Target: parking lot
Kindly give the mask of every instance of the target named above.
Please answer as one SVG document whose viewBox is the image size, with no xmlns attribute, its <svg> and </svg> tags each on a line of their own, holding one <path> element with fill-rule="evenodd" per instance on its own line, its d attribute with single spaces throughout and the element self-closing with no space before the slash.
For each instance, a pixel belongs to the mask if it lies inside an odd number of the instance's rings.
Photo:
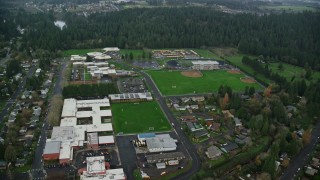
<svg viewBox="0 0 320 180">
<path fill-rule="evenodd" d="M 166 174 L 175 172 L 187 166 L 188 162 L 188 159 L 184 159 L 180 160 L 178 165 L 174 165 L 172 166 L 167 165 L 164 169 L 157 169 L 156 164 L 154 163 L 147 163 L 146 154 L 137 154 L 137 157 L 138 165 L 142 171 L 152 178 L 156 178 L 160 176 L 162 176 L 160 175 L 166 173 Z"/>
<path fill-rule="evenodd" d="M 159 69 L 161 68 L 157 61 L 134 61 L 132 64 L 135 66 L 145 69 Z"/>
<path fill-rule="evenodd" d="M 148 91 L 145 85 L 143 78 L 139 78 L 140 77 L 136 78 L 129 78 L 119 79 L 117 82 L 119 89 L 121 93 L 139 93 L 146 92 Z"/>
</svg>

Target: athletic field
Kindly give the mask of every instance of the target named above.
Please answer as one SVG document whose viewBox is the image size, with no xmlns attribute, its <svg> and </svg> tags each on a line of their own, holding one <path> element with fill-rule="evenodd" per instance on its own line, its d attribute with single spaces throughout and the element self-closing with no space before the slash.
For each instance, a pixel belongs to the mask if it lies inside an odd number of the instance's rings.
<svg viewBox="0 0 320 180">
<path fill-rule="evenodd" d="M 114 103 L 111 105 L 113 117 L 113 123 L 116 134 L 117 133 L 121 132 L 125 134 L 150 132 L 167 131 L 171 129 L 171 127 L 168 121 L 164 115 L 157 102 L 153 101 L 151 102 L 127 103 Z"/>
<path fill-rule="evenodd" d="M 182 75 L 181 71 L 167 71 L 163 70 L 161 71 L 147 71 L 147 73 L 151 75 L 152 78 L 163 95 L 179 95 L 183 94 L 204 93 L 208 93 L 217 92 L 220 85 L 227 85 L 231 87 L 235 91 L 244 91 L 246 86 L 250 87 L 251 86 L 255 87 L 256 90 L 261 89 L 260 85 L 256 83 L 246 83 L 241 81 L 241 78 L 246 77 L 242 74 L 232 74 L 225 70 L 201 71 L 203 77 L 189 77 Z"/>
</svg>

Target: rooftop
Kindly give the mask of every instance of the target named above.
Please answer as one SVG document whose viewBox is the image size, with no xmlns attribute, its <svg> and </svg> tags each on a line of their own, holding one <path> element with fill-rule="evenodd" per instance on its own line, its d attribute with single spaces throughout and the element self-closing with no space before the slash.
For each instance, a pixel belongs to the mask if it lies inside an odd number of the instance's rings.
<svg viewBox="0 0 320 180">
<path fill-rule="evenodd" d="M 51 138 L 52 141 L 72 141 L 74 136 L 74 127 L 70 126 L 60 126 L 62 127 L 57 126 L 55 127 L 53 127 Z"/>
<path fill-rule="evenodd" d="M 216 61 L 192 61 L 192 64 L 195 65 L 218 65 L 220 64 Z"/>
<path fill-rule="evenodd" d="M 104 156 L 97 156 L 95 157 L 88 157 L 86 158 L 87 164 L 87 173 L 91 174 L 95 174 L 104 173 L 105 171 L 105 160 Z"/>
<path fill-rule="evenodd" d="M 43 154 L 53 154 L 60 153 L 60 148 L 61 142 L 59 141 L 48 141 L 50 142 L 46 142 L 46 143 Z"/>
</svg>

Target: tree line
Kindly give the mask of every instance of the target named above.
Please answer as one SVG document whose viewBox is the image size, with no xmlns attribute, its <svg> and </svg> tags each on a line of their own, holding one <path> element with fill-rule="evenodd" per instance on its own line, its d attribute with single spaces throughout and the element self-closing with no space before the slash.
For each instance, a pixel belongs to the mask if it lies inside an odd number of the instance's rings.
<svg viewBox="0 0 320 180">
<path fill-rule="evenodd" d="M 69 85 L 63 88 L 62 94 L 64 98 L 69 98 L 88 97 L 102 97 L 110 95 L 108 94 L 113 94 L 118 93 L 117 89 L 114 83 L 104 83 L 100 84 L 89 84 L 73 85 Z"/>
<path fill-rule="evenodd" d="M 187 7 L 183 8 L 172 8 L 130 9 L 117 12 L 99 13 L 93 14 L 86 18 L 72 13 L 66 13 L 63 19 L 66 21 L 67 27 L 61 30 L 53 24 L 55 19 L 52 13 L 47 13 L 29 14 L 20 10 L 13 18 L 17 24 L 26 29 L 26 32 L 22 35 L 23 41 L 22 47 L 37 49 L 37 48 L 54 51 L 66 49 L 89 48 L 99 48 L 107 46 L 117 46 L 121 48 L 130 48 L 134 49 L 151 48 L 194 48 L 220 46 L 225 46 L 238 47 L 241 52 L 268 57 L 273 57 L 292 64 L 302 66 L 306 63 L 315 69 L 320 69 L 319 57 L 320 53 L 320 25 L 318 21 L 320 18 L 320 14 L 311 12 L 274 14 L 257 16 L 253 14 L 228 14 L 216 11 L 212 8 L 196 7 Z M 5 26 L 3 33 L 9 33 Z"/>
</svg>

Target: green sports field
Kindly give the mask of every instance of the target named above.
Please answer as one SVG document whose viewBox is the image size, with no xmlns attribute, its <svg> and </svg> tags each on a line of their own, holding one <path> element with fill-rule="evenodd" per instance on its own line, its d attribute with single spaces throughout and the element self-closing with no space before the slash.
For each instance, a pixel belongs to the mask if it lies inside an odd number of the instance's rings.
<svg viewBox="0 0 320 180">
<path fill-rule="evenodd" d="M 257 90 L 262 89 L 260 85 L 256 83 L 250 84 L 245 83 L 240 80 L 240 78 L 245 76 L 242 74 L 231 74 L 224 70 L 202 71 L 203 76 L 198 78 L 182 76 L 180 71 L 166 71 L 147 71 L 147 73 L 151 75 L 152 78 L 159 88 L 163 95 L 179 95 L 183 94 L 204 93 L 208 93 L 217 92 L 220 85 L 227 85 L 232 87 L 233 91 L 243 91 L 247 85 L 248 87 L 253 86 Z"/>
<path fill-rule="evenodd" d="M 122 132 L 125 134 L 131 134 L 148 132 L 152 132 L 167 131 L 171 129 L 171 127 L 168 121 L 165 117 L 157 102 L 153 101 L 151 102 L 129 103 L 114 103 L 111 105 L 113 117 L 113 122 L 114 128 L 116 133 Z M 150 127 L 153 127 L 154 129 L 150 131 Z"/>
</svg>

